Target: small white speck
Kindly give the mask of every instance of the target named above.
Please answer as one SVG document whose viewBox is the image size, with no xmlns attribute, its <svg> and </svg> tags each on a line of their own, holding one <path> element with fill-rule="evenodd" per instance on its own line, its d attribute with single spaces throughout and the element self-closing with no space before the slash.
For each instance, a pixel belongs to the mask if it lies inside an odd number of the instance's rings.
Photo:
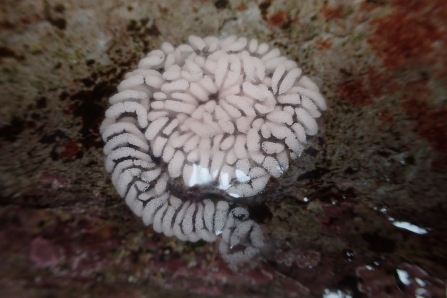
<svg viewBox="0 0 447 298">
<path fill-rule="evenodd" d="M 401 282 L 406 285 L 410 285 L 411 283 L 411 281 L 409 279 L 409 274 L 404 270 L 400 269 L 396 269 L 396 271 Z"/>
<path fill-rule="evenodd" d="M 339 290 L 338 290 L 335 292 L 331 291 L 327 289 L 325 289 L 323 294 L 323 298 L 351 298 L 353 297 L 349 294 L 343 292 Z"/>
<path fill-rule="evenodd" d="M 427 230 L 419 227 L 415 225 L 408 222 L 400 221 L 394 221 L 394 219 L 390 217 L 389 219 L 392 223 L 395 226 L 399 228 L 405 229 L 414 233 L 424 235 L 422 234 L 427 234 L 428 232 Z"/>
<path fill-rule="evenodd" d="M 416 277 L 415 280 L 421 287 L 425 287 L 426 285 L 426 283 L 422 280 L 421 279 Z"/>
</svg>

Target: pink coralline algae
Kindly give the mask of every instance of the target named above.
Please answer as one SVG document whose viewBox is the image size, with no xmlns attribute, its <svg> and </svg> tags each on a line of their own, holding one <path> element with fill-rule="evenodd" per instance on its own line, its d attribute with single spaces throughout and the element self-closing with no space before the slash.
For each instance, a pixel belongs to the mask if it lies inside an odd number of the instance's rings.
<svg viewBox="0 0 447 298">
<path fill-rule="evenodd" d="M 40 237 L 38 237 L 33 239 L 31 243 L 30 254 L 29 256 L 31 261 L 39 268 L 51 267 L 56 266 L 59 260 L 58 255 L 56 249 L 53 244 L 49 241 Z"/>
</svg>

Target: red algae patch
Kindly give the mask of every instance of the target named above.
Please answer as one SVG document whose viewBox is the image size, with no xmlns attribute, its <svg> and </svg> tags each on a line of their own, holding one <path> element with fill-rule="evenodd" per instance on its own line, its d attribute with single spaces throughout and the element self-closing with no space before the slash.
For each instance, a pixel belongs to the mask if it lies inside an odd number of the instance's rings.
<svg viewBox="0 0 447 298">
<path fill-rule="evenodd" d="M 271 25 L 278 26 L 283 26 L 287 21 L 287 16 L 285 12 L 283 11 L 279 11 L 277 12 L 271 16 L 270 17 L 268 20 Z"/>
<path fill-rule="evenodd" d="M 327 40 L 325 40 L 319 39 L 321 40 L 317 40 L 316 44 L 318 49 L 321 50 L 327 50 L 331 48 L 332 46 L 332 42 L 326 39 Z"/>
<path fill-rule="evenodd" d="M 378 114 L 379 119 L 388 124 L 392 124 L 394 122 L 394 118 L 392 114 L 387 110 L 385 109 L 381 109 Z"/>
<path fill-rule="evenodd" d="M 357 106 L 364 106 L 372 104 L 373 98 L 393 94 L 399 89 L 399 84 L 394 80 L 393 76 L 384 71 L 382 71 L 373 67 L 369 67 L 363 75 L 355 79 L 343 81 L 337 86 L 337 93 L 341 98 L 350 103 Z"/>
<path fill-rule="evenodd" d="M 447 106 L 443 105 L 436 108 L 425 111 L 421 115 L 417 120 L 417 133 L 430 144 L 433 149 L 438 152 L 445 154 L 447 151 Z"/>
<path fill-rule="evenodd" d="M 342 7 L 331 7 L 327 4 L 325 2 L 320 9 L 320 13 L 322 13 L 325 19 L 328 20 L 334 19 L 338 19 L 342 17 L 343 11 Z"/>
<path fill-rule="evenodd" d="M 428 55 L 432 54 L 434 50 L 434 44 L 440 36 L 440 32 L 431 24 L 427 22 L 422 22 L 415 18 L 399 12 L 392 15 L 377 19 L 370 23 L 376 28 L 368 41 L 382 61 L 384 66 L 389 69 L 396 69 L 405 65 L 418 64 L 426 59 Z"/>
<path fill-rule="evenodd" d="M 31 243 L 30 256 L 30 260 L 35 263 L 36 266 L 40 268 L 51 267 L 55 266 L 58 262 L 58 258 L 56 250 L 53 244 L 49 241 L 40 237 L 36 237 Z"/>
<path fill-rule="evenodd" d="M 67 142 L 62 146 L 63 148 L 59 155 L 62 159 L 67 160 L 74 160 L 77 156 L 77 155 L 80 150 L 80 148 L 78 144 L 75 140 L 72 140 Z"/>
<path fill-rule="evenodd" d="M 445 104 L 434 108 L 431 108 L 427 102 L 422 99 L 430 96 L 431 92 L 427 85 L 427 81 L 419 81 L 407 86 L 404 91 L 403 99 L 401 103 L 402 108 L 406 114 L 415 118 L 416 124 L 416 129 L 417 133 L 421 138 L 426 140 L 435 151 L 445 156 L 447 151 L 447 107 Z"/>
<path fill-rule="evenodd" d="M 382 61 L 384 66 L 389 69 L 397 69 L 404 66 L 410 65 L 421 65 L 428 66 L 434 70 L 438 75 L 445 75 L 446 62 L 440 57 L 445 57 L 446 53 L 447 37 L 447 29 L 445 25 L 445 20 L 447 17 L 447 2 L 442 0 L 418 1 L 410 1 L 396 0 L 392 2 L 395 10 L 392 14 L 374 20 L 370 23 L 374 29 L 372 34 L 368 41 Z"/>
<path fill-rule="evenodd" d="M 247 7 L 245 4 L 241 4 L 239 5 L 235 8 L 239 11 L 244 11 L 248 8 Z"/>
<path fill-rule="evenodd" d="M 366 80 L 368 83 L 368 92 L 374 96 L 379 96 L 387 94 L 393 94 L 398 88 L 398 84 L 394 79 L 389 73 L 385 71 L 381 71 L 373 67 L 368 67 L 366 74 Z"/>
<path fill-rule="evenodd" d="M 355 206 L 347 202 L 343 202 L 338 205 L 328 204 L 324 204 L 321 206 L 324 213 L 317 218 L 321 224 L 321 232 L 327 234 L 333 235 L 337 237 L 341 242 L 347 243 L 349 235 L 351 234 L 354 228 L 350 222 L 350 219 L 353 218 L 356 212 L 355 210 Z"/>
<path fill-rule="evenodd" d="M 365 87 L 363 78 L 359 78 L 354 80 L 342 82 L 338 87 L 337 92 L 343 99 L 352 104 L 358 106 L 364 106 L 372 104 L 372 100 L 367 89 Z"/>
<path fill-rule="evenodd" d="M 401 106 L 406 113 L 411 116 L 419 118 L 421 114 L 426 112 L 429 108 L 428 102 L 421 100 L 430 96 L 431 92 L 427 85 L 427 81 L 423 80 L 420 80 L 406 86 L 403 91 L 402 101 L 401 102 Z"/>
</svg>

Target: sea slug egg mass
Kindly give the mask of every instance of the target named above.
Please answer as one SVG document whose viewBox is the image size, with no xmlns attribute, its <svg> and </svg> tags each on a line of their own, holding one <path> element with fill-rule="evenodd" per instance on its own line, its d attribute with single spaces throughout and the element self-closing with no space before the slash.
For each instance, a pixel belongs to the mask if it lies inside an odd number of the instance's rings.
<svg viewBox="0 0 447 298">
<path fill-rule="evenodd" d="M 187 43 L 176 47 L 166 42 L 162 44 L 160 49 L 154 50 L 139 62 L 137 69 L 128 73 L 118 87 L 118 93 L 110 98 L 110 106 L 100 129 L 105 144 L 106 170 L 112 174 L 112 181 L 117 191 L 131 208 L 147 225 L 153 224 L 154 230 L 186 240 L 195 241 L 199 239 L 214 241 L 217 234 L 221 234 L 228 246 L 220 249 L 223 254 L 245 238 L 249 241 L 245 254 L 253 254 L 262 243 L 262 235 L 258 225 L 250 220 L 245 209 L 239 207 L 231 209 L 224 200 L 215 204 L 208 199 L 198 203 L 182 201 L 169 192 L 174 180 L 181 181 L 185 188 L 212 186 L 231 197 L 236 198 L 256 195 L 264 189 L 271 176 L 278 177 L 289 167 L 289 162 L 301 154 L 307 135 L 315 135 L 319 129 L 316 120 L 326 108 L 326 104 L 316 84 L 303 74 L 297 63 L 280 54 L 280 50 L 254 39 L 232 36 L 226 38 L 189 36 Z"/>
</svg>

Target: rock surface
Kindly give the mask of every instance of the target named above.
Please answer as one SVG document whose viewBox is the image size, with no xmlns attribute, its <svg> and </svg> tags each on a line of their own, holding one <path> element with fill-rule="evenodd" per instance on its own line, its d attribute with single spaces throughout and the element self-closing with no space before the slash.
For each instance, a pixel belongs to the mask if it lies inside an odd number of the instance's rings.
<svg viewBox="0 0 447 298">
<path fill-rule="evenodd" d="M 341 297 L 404 297 L 427 291 L 434 297 L 443 297 L 447 275 L 447 79 L 447 3 L 442 0 L 416 1 L 391 0 L 379 1 L 299 1 L 285 0 L 252 2 L 234 0 L 104 1 L 7 1 L 0 2 L 0 223 L 0 297 L 180 297 L 218 297 L 230 295 L 241 297 L 328 297 L 332 294 Z M 123 77 L 149 50 L 158 48 L 164 40 L 178 45 L 191 34 L 225 36 L 236 34 L 269 42 L 298 63 L 320 87 L 330 106 L 319 123 L 321 130 L 302 155 L 280 179 L 271 179 L 264 193 L 241 202 L 263 229 L 267 242 L 257 269 L 233 273 L 220 258 L 215 244 L 187 243 L 161 236 L 146 227 L 134 216 L 112 187 L 103 165 L 102 142 L 98 131 L 108 100 Z"/>
</svg>

